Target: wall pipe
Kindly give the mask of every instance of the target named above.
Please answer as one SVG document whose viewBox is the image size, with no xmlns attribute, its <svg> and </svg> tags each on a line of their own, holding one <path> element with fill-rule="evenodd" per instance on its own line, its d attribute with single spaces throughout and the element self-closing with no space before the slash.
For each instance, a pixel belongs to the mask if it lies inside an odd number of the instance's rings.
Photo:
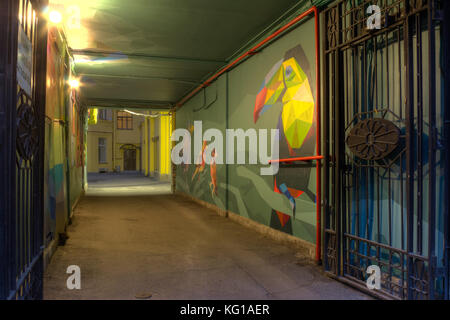
<svg viewBox="0 0 450 320">
<path fill-rule="evenodd" d="M 311 156 L 309 157 L 305 157 L 291 158 L 283 159 L 269 160 L 269 164 L 276 163 L 290 163 L 300 161 L 309 161 L 320 160 L 324 159 L 324 156 Z"/>
<path fill-rule="evenodd" d="M 265 45 L 287 31 L 292 27 L 300 22 L 306 17 L 314 13 L 316 20 L 316 40 L 318 39 L 318 22 L 317 24 L 318 16 L 318 11 L 316 6 L 313 7 L 301 14 L 296 17 L 279 29 L 258 43 L 253 47 L 249 50 L 231 62 L 214 74 L 200 85 L 175 104 L 175 108 L 180 108 L 189 100 L 202 89 L 208 86 L 221 75 L 230 70 L 242 62 L 247 58 L 257 53 Z M 317 48 L 318 44 L 316 41 L 316 61 L 318 57 L 318 52 Z"/>
<path fill-rule="evenodd" d="M 321 182 L 320 161 L 324 158 L 319 154 L 321 153 L 320 134 L 320 59 L 319 52 L 320 48 L 319 39 L 319 19 L 318 8 L 314 6 L 294 18 L 285 25 L 258 43 L 253 47 L 238 57 L 214 74 L 174 105 L 175 109 L 180 108 L 203 88 L 207 87 L 220 76 L 229 71 L 248 58 L 259 52 L 265 45 L 287 32 L 293 27 L 300 23 L 304 19 L 314 13 L 315 23 L 315 41 L 316 75 L 316 124 L 316 147 L 319 155 L 315 156 L 317 161 L 316 166 L 316 223 L 316 253 L 315 258 L 317 263 L 321 263 Z M 300 160 L 284 159 L 284 161 L 278 160 L 278 162 L 283 162 L 304 161 L 306 160 Z"/>
</svg>

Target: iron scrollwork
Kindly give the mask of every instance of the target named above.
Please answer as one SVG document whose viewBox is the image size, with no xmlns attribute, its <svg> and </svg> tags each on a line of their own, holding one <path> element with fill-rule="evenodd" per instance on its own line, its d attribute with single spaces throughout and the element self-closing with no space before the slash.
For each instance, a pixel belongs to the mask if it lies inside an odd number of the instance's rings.
<svg viewBox="0 0 450 320">
<path fill-rule="evenodd" d="M 21 90 L 18 96 L 17 121 L 17 128 L 16 143 L 17 151 L 19 155 L 23 160 L 27 161 L 32 159 L 36 152 L 38 148 L 38 125 L 37 120 L 34 109 L 31 104 L 31 99 Z"/>
<path fill-rule="evenodd" d="M 350 132 L 346 140 L 347 145 L 352 152 L 358 157 L 364 160 L 370 160 L 374 161 L 384 159 L 396 149 L 399 144 L 400 138 L 400 131 L 395 124 L 388 120 L 384 119 L 366 119 L 356 124 Z"/>
</svg>

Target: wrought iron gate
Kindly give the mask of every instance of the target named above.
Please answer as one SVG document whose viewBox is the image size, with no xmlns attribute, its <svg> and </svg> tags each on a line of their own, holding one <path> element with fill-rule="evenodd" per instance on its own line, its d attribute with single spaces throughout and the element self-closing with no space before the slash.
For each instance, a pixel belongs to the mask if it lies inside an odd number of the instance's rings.
<svg viewBox="0 0 450 320">
<path fill-rule="evenodd" d="M 405 299 L 425 299 L 448 298 L 444 233 L 446 196 L 443 197 L 445 160 L 442 148 L 443 121 L 441 117 L 443 110 L 441 83 L 439 72 L 441 14 L 439 1 L 399 0 L 365 0 L 357 1 L 343 0 L 324 11 L 325 27 L 324 59 L 325 75 L 324 97 L 326 150 L 325 180 L 324 247 L 324 268 L 335 278 L 384 298 Z M 381 289 L 369 290 L 366 285 L 368 266 L 377 265 L 381 271 Z M 367 9 L 371 4 L 381 8 L 379 29 L 369 29 Z"/>
<path fill-rule="evenodd" d="M 0 202 L 0 298 L 15 299 L 42 299 L 43 247 L 43 164 L 45 99 L 46 55 L 47 31 L 41 14 L 45 1 L 31 0 L 7 0 L 0 3 L 1 16 L 0 55 L 0 119 L 1 123 L 0 162 L 2 172 Z"/>
</svg>

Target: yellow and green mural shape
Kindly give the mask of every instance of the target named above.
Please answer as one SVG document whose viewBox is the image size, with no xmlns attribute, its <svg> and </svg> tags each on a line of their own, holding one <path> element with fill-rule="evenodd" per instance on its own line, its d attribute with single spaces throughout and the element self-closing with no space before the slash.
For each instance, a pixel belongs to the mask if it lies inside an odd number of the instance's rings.
<svg viewBox="0 0 450 320">
<path fill-rule="evenodd" d="M 280 133 L 280 158 L 284 159 L 302 156 L 313 156 L 315 149 L 315 103 L 309 80 L 310 68 L 301 44 L 285 52 L 284 58 L 276 63 L 266 76 L 255 100 L 254 118 L 255 124 L 262 114 L 278 102 L 282 102 L 282 109 L 278 118 L 278 129 Z M 298 168 L 293 176 L 292 169 L 281 167 L 274 180 L 274 192 L 285 195 L 291 204 L 293 215 L 297 212 L 296 199 L 300 200 L 316 202 L 315 195 L 308 186 L 311 172 L 311 168 Z M 290 231 L 290 215 L 274 210 L 271 225 L 275 225 L 278 229 Z"/>
<path fill-rule="evenodd" d="M 70 211 L 82 191 L 83 143 L 83 131 L 80 119 L 80 107 L 77 101 L 75 90 L 70 90 L 65 81 L 70 77 L 73 71 L 69 68 L 65 68 L 65 60 L 70 61 L 67 55 L 66 44 L 58 29 L 54 27 L 49 29 L 47 52 L 47 77 L 46 106 L 45 149 L 44 186 L 46 197 L 44 204 L 45 208 L 44 224 L 45 232 L 45 244 L 47 245 L 55 238 L 57 233 L 63 233 L 67 224 Z"/>
</svg>

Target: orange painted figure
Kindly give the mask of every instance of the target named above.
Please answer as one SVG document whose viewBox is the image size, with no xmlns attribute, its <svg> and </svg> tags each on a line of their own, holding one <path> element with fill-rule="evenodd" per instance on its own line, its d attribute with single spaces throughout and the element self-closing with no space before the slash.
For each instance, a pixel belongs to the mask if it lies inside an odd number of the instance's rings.
<svg viewBox="0 0 450 320">
<path fill-rule="evenodd" d="M 212 161 L 210 165 L 210 172 L 211 178 L 210 187 L 212 192 L 212 196 L 217 195 L 217 180 L 216 171 L 217 173 L 216 164 L 216 153 L 214 148 L 211 154 L 212 158 Z"/>
<path fill-rule="evenodd" d="M 192 177 L 192 181 L 193 181 L 197 174 L 203 172 L 205 167 L 204 152 L 206 148 L 207 144 L 207 141 L 203 141 L 202 149 L 197 159 L 197 163 L 200 162 L 200 156 L 201 158 L 201 164 L 197 164 L 196 167 L 195 171 Z"/>
</svg>

